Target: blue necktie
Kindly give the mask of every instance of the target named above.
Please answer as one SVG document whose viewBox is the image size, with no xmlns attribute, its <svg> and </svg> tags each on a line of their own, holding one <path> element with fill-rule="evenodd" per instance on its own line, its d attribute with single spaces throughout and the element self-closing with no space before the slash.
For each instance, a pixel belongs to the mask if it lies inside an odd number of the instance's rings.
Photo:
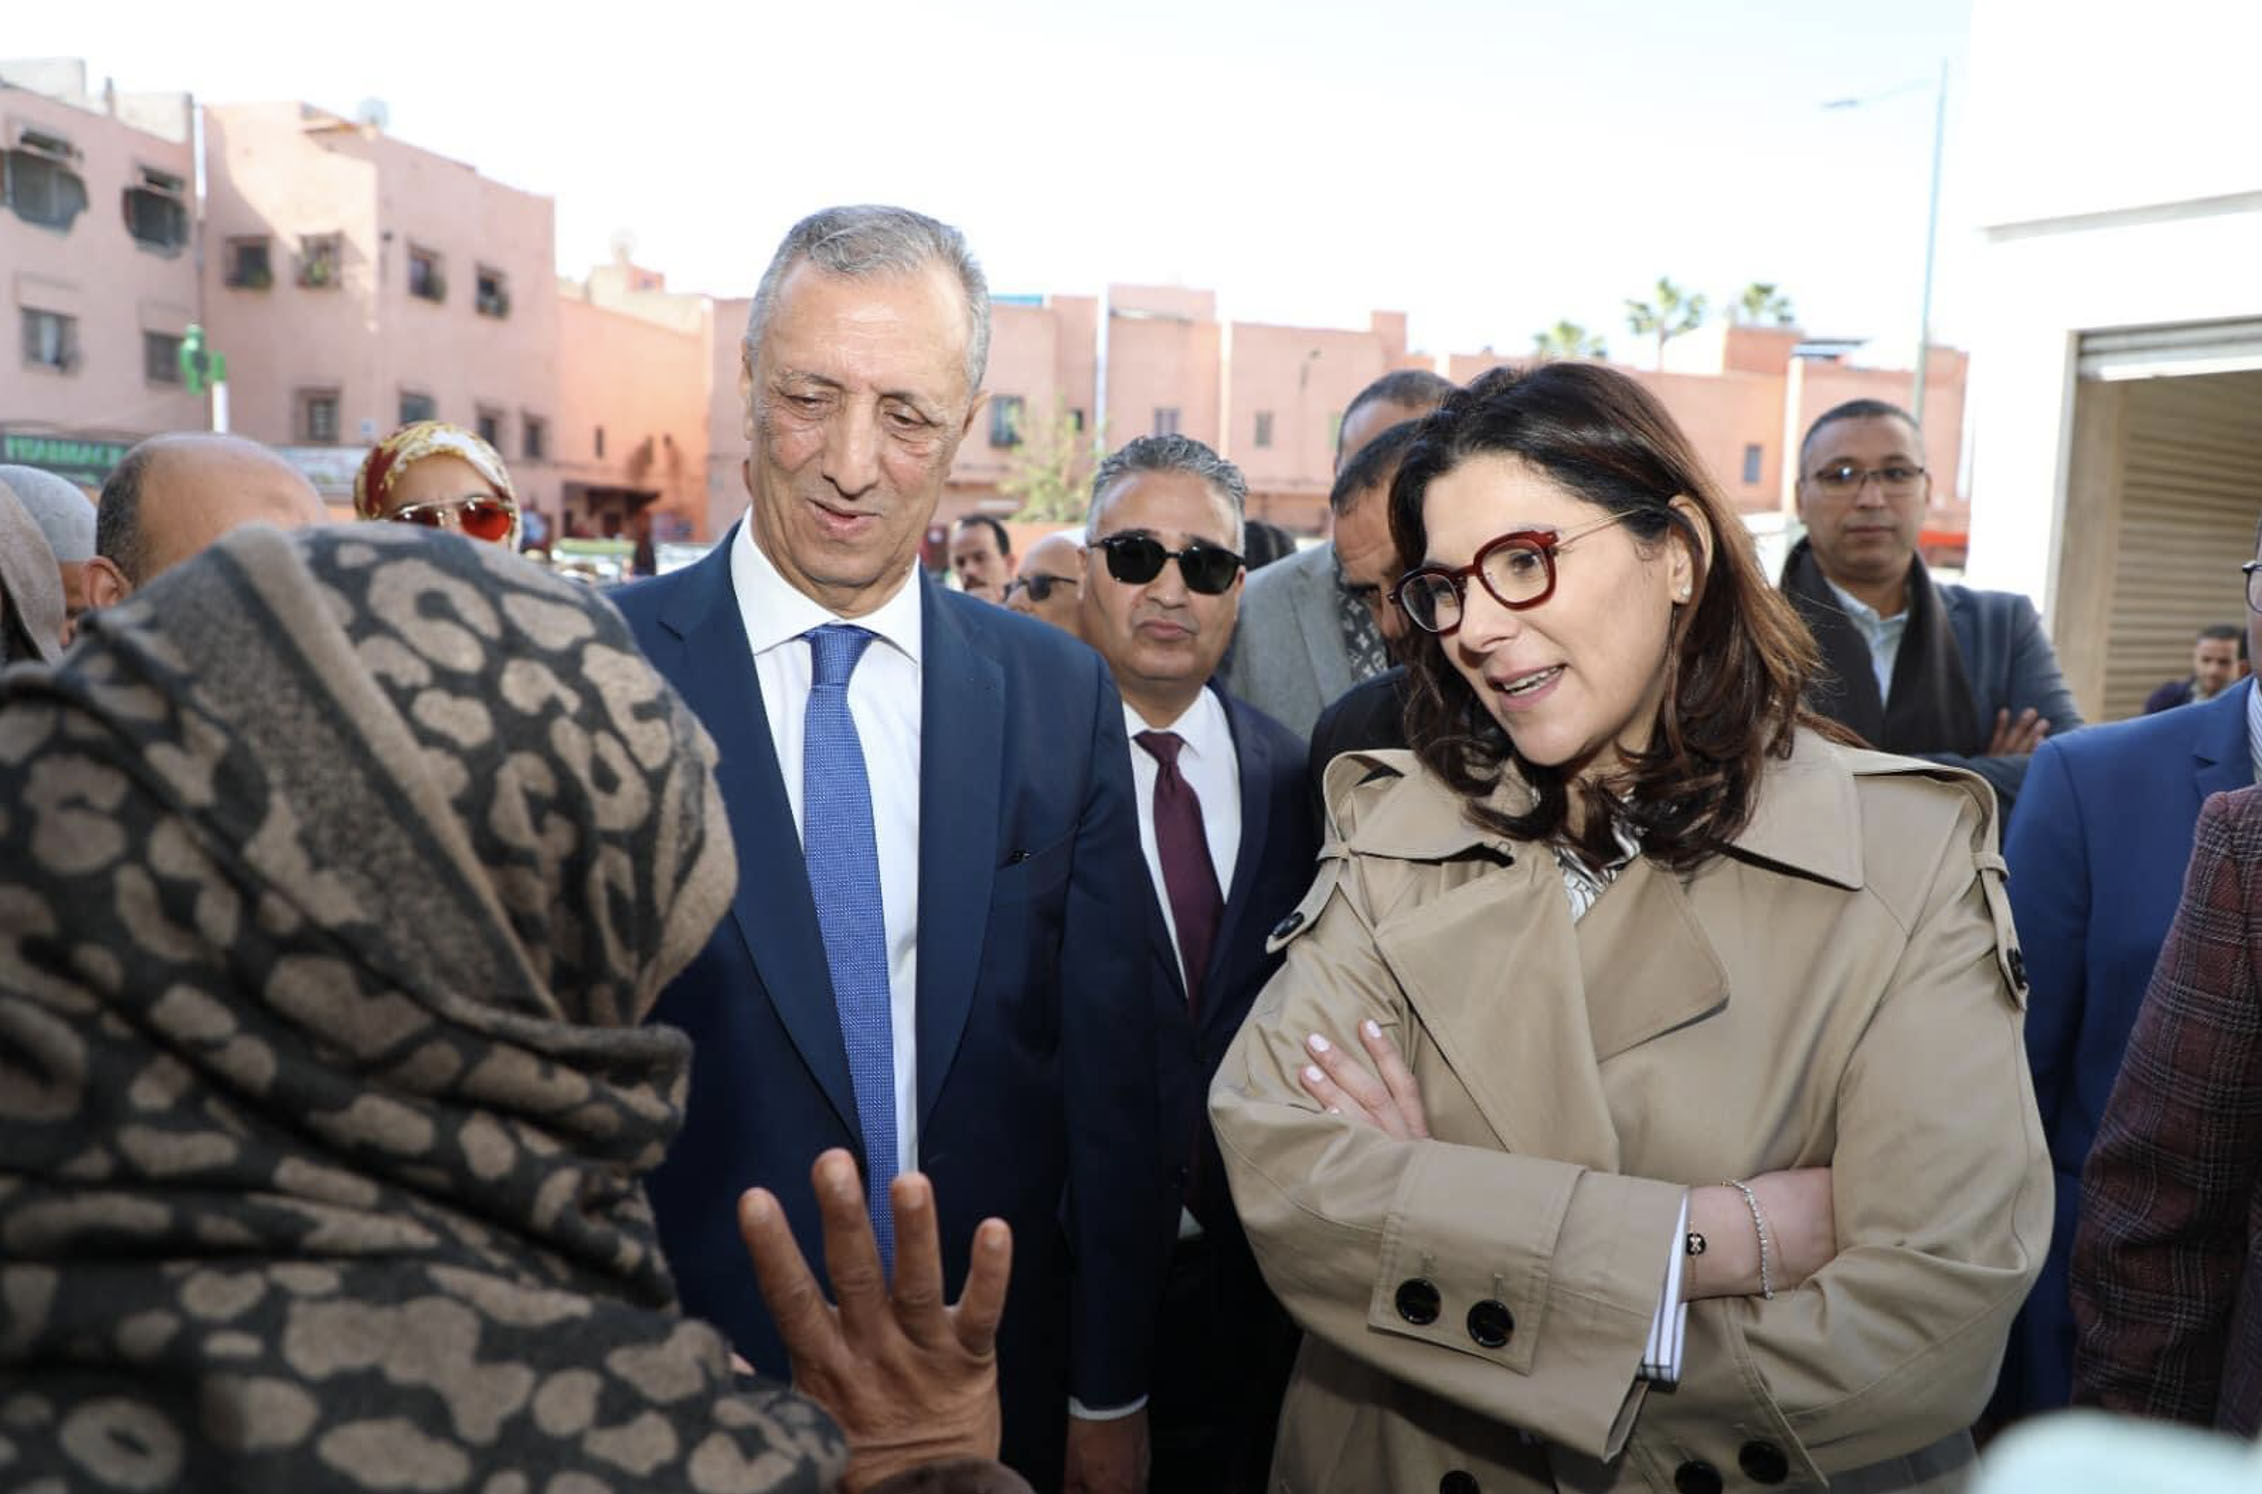
<svg viewBox="0 0 2262 1494">
<path fill-rule="evenodd" d="M 806 634 L 812 653 L 812 683 L 806 707 L 803 752 L 803 840 L 806 867 L 820 925 L 865 1148 L 868 1205 L 883 1266 L 892 1273 L 894 1235 L 888 1187 L 898 1168 L 888 952 L 873 809 L 864 755 L 848 701 L 849 678 L 875 634 L 854 626 L 828 624 Z"/>
</svg>

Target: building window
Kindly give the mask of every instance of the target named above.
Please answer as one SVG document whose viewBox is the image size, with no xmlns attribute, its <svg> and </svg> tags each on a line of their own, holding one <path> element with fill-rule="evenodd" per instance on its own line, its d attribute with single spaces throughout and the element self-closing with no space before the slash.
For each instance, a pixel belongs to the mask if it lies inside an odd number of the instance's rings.
<svg viewBox="0 0 2262 1494">
<path fill-rule="evenodd" d="M 480 439 L 500 451 L 503 440 L 502 434 L 503 414 L 499 410 L 483 407 L 477 411 L 476 428 Z"/>
<path fill-rule="evenodd" d="M 1743 470 L 1742 481 L 1746 484 L 1757 484 L 1761 481 L 1763 458 L 1763 447 L 1759 444 L 1746 444 L 1743 449 Z"/>
<path fill-rule="evenodd" d="M 1327 443 L 1330 449 L 1340 451 L 1341 439 L 1341 430 L 1344 418 L 1344 411 L 1335 411 L 1330 414 L 1328 421 L 1328 432 Z"/>
<path fill-rule="evenodd" d="M 1176 407 L 1157 407 L 1154 412 L 1153 434 L 1157 436 L 1166 436 L 1180 434 L 1181 410 Z"/>
<path fill-rule="evenodd" d="M 1269 448 L 1273 445 L 1274 431 L 1274 412 L 1261 411 L 1255 413 L 1254 422 L 1253 443 L 1256 448 Z"/>
<path fill-rule="evenodd" d="M 441 256 L 435 252 L 411 246 L 408 252 L 408 287 L 410 295 L 437 303 L 444 302 L 446 295 L 446 283 Z"/>
<path fill-rule="evenodd" d="M 437 419 L 437 404 L 433 397 L 422 393 L 402 391 L 399 401 L 399 424 L 404 425 Z"/>
<path fill-rule="evenodd" d="M 509 315 L 511 303 L 505 275 L 500 271 L 481 266 L 476 273 L 475 309 L 479 314 L 504 319 Z"/>
<path fill-rule="evenodd" d="M 602 460 L 605 455 L 605 429 L 601 426 L 596 426 L 593 433 L 593 445 L 594 455 L 596 459 Z"/>
<path fill-rule="evenodd" d="M 335 445 L 339 438 L 339 418 L 340 396 L 336 389 L 305 389 L 297 392 L 294 424 L 298 442 L 315 445 Z"/>
<path fill-rule="evenodd" d="M 1070 427 L 1074 432 L 1079 434 L 1083 433 L 1086 427 L 1086 412 L 1080 408 L 1075 408 L 1068 411 Z"/>
<path fill-rule="evenodd" d="M 177 254 L 189 241 L 189 217 L 183 197 L 186 183 L 178 176 L 143 168 L 140 185 L 128 188 L 123 195 L 124 214 L 129 233 L 140 247 L 169 256 Z"/>
<path fill-rule="evenodd" d="M 989 445 L 998 448 L 1009 448 L 1021 445 L 1024 438 L 1025 398 L 1017 395 L 993 395 L 990 405 Z"/>
<path fill-rule="evenodd" d="M 319 289 L 336 288 L 342 277 L 343 240 L 339 234 L 307 235 L 301 238 L 297 277 L 298 284 L 305 288 Z"/>
<path fill-rule="evenodd" d="M 78 325 L 76 317 L 25 307 L 22 312 L 22 341 L 23 359 L 26 365 L 66 373 L 74 371 L 79 363 Z"/>
<path fill-rule="evenodd" d="M 157 385 L 180 385 L 184 380 L 180 361 L 183 338 L 162 333 L 145 331 L 143 335 L 145 370 L 145 381 Z"/>
<path fill-rule="evenodd" d="M 263 236 L 230 239 L 227 246 L 225 282 L 230 287 L 265 290 L 272 285 L 271 241 Z"/>
<path fill-rule="evenodd" d="M 529 415 L 522 415 L 522 458 L 529 461 L 546 461 L 546 421 L 541 418 Z"/>
<path fill-rule="evenodd" d="M 87 204 L 84 180 L 66 164 L 77 154 L 65 139 L 28 130 L 22 132 L 18 148 L 0 154 L 0 193 L 17 216 L 30 223 L 67 231 Z"/>
</svg>

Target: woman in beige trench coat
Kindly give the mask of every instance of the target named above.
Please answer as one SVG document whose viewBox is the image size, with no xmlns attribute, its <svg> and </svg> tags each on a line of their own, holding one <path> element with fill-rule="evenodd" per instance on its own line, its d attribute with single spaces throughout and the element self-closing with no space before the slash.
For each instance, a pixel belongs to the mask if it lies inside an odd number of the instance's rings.
<svg viewBox="0 0 2262 1494">
<path fill-rule="evenodd" d="M 1274 935 L 1289 953 L 1223 1064 L 1210 1100 L 1235 1199 L 1270 1285 L 1308 1333 L 1283 1416 L 1272 1482 L 1279 1493 L 1642 1489 L 1954 1490 L 1969 1476 L 1974 1420 L 2048 1240 L 2051 1178 L 2020 1042 L 2025 984 L 2001 884 L 1991 792 L 1971 775 L 1844 746 L 1800 706 L 1814 651 L 1668 415 L 1630 379 L 1587 364 L 1485 375 L 1429 420 L 1392 489 L 1403 608 L 1435 643 L 1414 663 L 1413 751 L 1344 757 L 1326 774 L 1332 831 L 1314 888 Z M 1344 1059 L 1356 1033 L 1393 1093 Z"/>
</svg>

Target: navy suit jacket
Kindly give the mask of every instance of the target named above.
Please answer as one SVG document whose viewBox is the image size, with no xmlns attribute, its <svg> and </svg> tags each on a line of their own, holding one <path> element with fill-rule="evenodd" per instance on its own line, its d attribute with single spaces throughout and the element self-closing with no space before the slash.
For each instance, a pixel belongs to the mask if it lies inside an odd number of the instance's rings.
<svg viewBox="0 0 2262 1494">
<path fill-rule="evenodd" d="M 1242 1238 L 1206 1113 L 1209 1084 L 1258 994 L 1280 965 L 1282 956 L 1266 952 L 1267 937 L 1277 922 L 1296 908 L 1312 882 L 1319 843 L 1304 774 L 1306 747 L 1287 727 L 1220 689 L 1238 760 L 1241 830 L 1235 870 L 1204 981 L 1198 1027 L 1191 1011 L 1153 877 L 1147 876 L 1148 941 L 1154 985 L 1162 994 L 1159 1014 L 1164 1145 L 1172 1203 L 1170 1222 L 1189 1182 L 1185 1163 L 1199 1145 L 1199 1158 L 1206 1230 L 1238 1241 Z"/>
<path fill-rule="evenodd" d="M 999 1345 L 1007 1460 L 1041 1489 L 1058 1483 L 1069 1396 L 1103 1408 L 1144 1396 L 1162 1261 L 1155 1222 L 1166 1213 L 1157 1123 L 1156 1007 L 1142 925 L 1120 911 L 1137 906 L 1144 880 L 1120 698 L 1096 656 L 1053 628 L 921 579 L 923 658 L 916 1023 L 919 1166 L 934 1182 L 948 1291 L 960 1291 L 976 1224 L 997 1215 L 1013 1227 L 1014 1269 Z M 612 594 L 650 660 L 680 691 L 712 735 L 741 874 L 731 915 L 659 1002 L 653 1018 L 687 1030 L 695 1048 L 684 1129 L 649 1184 L 662 1242 L 688 1311 L 718 1325 L 760 1371 L 782 1377 L 788 1369 L 737 1231 L 735 1201 L 746 1186 L 765 1185 L 781 1198 L 805 1255 L 822 1270 L 820 1226 L 807 1175 L 818 1152 L 839 1145 L 863 1155 L 849 1069 L 800 841 L 781 777 L 734 586 L 728 537 L 701 563 Z"/>
<path fill-rule="evenodd" d="M 2056 1173 L 2056 1220 L 2046 1265 L 2015 1328 L 1996 1408 L 2020 1415 L 2063 1406 L 2069 1400 L 2074 1339 L 2068 1271 L 2085 1165 L 2182 890 L 2202 802 L 2210 795 L 2252 783 L 2246 716 L 2251 680 L 2202 704 L 2049 738 L 2034 755 L 2005 838 L 2009 896 L 2031 987 L 2025 1035 L 2037 1098 Z"/>
</svg>

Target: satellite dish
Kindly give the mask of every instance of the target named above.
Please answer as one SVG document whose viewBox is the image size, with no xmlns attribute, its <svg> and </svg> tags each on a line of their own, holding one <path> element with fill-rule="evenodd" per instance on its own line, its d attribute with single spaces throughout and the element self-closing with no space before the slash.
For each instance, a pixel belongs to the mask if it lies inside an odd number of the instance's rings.
<svg viewBox="0 0 2262 1494">
<path fill-rule="evenodd" d="M 390 117 L 389 105 L 382 99 L 366 98 L 357 105 L 355 117 L 357 123 L 382 131 L 388 129 Z"/>
</svg>

